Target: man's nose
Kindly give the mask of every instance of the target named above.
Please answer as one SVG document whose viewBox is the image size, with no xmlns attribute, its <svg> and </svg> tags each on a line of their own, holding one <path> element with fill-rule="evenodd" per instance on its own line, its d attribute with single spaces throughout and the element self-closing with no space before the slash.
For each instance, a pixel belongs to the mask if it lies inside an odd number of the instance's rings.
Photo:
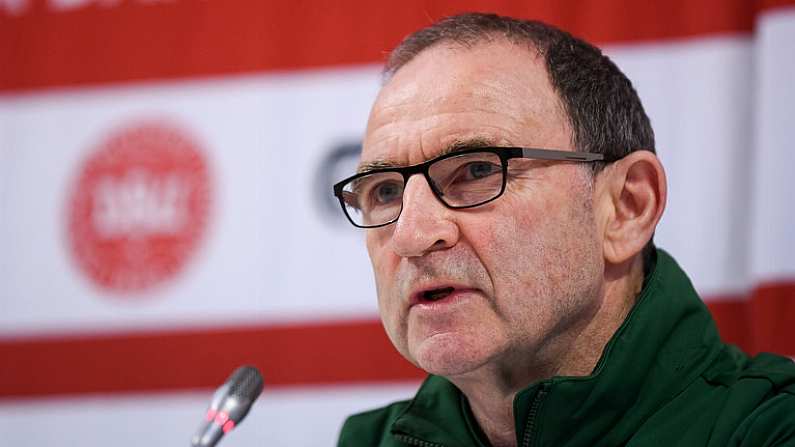
<svg viewBox="0 0 795 447">
<path fill-rule="evenodd" d="M 395 224 L 392 240 L 394 250 L 399 256 L 406 257 L 421 256 L 432 251 L 449 248 L 457 243 L 459 236 L 459 229 L 457 224 L 453 219 L 454 210 L 447 208 L 434 194 L 429 184 L 421 174 L 410 177 L 404 188 L 402 200 L 402 210 L 399 218 Z"/>
</svg>

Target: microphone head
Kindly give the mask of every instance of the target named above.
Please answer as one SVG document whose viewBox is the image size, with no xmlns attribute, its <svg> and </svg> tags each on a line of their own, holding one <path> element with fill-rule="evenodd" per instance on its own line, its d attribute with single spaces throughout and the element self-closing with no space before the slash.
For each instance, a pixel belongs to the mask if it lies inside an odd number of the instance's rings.
<svg viewBox="0 0 795 447">
<path fill-rule="evenodd" d="M 252 366 L 241 366 L 231 374 L 226 383 L 230 388 L 229 394 L 240 398 L 250 400 L 252 403 L 261 393 L 264 386 L 264 380 L 258 369 Z"/>
<path fill-rule="evenodd" d="M 253 403 L 261 394 L 264 384 L 262 376 L 256 368 L 251 366 L 242 366 L 235 370 L 226 381 L 214 394 L 207 412 L 204 422 L 193 437 L 191 445 L 195 447 L 206 447 L 215 446 L 224 434 L 232 430 L 247 414 Z"/>
</svg>

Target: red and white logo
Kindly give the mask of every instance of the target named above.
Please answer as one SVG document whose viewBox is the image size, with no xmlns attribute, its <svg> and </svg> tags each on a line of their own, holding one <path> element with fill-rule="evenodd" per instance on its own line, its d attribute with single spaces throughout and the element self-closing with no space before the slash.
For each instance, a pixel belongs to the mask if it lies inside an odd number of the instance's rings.
<svg viewBox="0 0 795 447">
<path fill-rule="evenodd" d="M 80 269 L 101 288 L 121 292 L 139 292 L 168 280 L 178 274 L 196 251 L 206 230 L 211 198 L 211 183 L 206 162 L 199 146 L 184 130 L 159 123 L 147 122 L 120 129 L 107 137 L 91 154 L 83 164 L 69 201 L 68 217 L 69 239 L 72 253 Z"/>
</svg>

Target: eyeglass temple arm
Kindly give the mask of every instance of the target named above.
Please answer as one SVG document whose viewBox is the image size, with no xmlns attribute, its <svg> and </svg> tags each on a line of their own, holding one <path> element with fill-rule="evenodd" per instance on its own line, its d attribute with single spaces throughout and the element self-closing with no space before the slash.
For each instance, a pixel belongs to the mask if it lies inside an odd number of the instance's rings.
<svg viewBox="0 0 795 447">
<path fill-rule="evenodd" d="M 545 149 L 522 148 L 522 153 L 523 157 L 547 160 L 553 160 L 570 161 L 585 162 L 604 161 L 606 160 L 604 154 L 586 152 L 553 150 Z"/>
</svg>

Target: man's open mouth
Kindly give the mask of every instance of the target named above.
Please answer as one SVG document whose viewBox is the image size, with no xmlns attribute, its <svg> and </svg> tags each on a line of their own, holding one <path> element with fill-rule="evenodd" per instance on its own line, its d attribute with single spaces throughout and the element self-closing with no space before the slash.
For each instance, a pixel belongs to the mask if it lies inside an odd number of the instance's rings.
<svg viewBox="0 0 795 447">
<path fill-rule="evenodd" d="M 444 287 L 446 288 L 441 288 L 429 290 L 421 293 L 422 300 L 427 301 L 436 301 L 444 298 L 451 294 L 455 289 L 452 287 Z"/>
</svg>

